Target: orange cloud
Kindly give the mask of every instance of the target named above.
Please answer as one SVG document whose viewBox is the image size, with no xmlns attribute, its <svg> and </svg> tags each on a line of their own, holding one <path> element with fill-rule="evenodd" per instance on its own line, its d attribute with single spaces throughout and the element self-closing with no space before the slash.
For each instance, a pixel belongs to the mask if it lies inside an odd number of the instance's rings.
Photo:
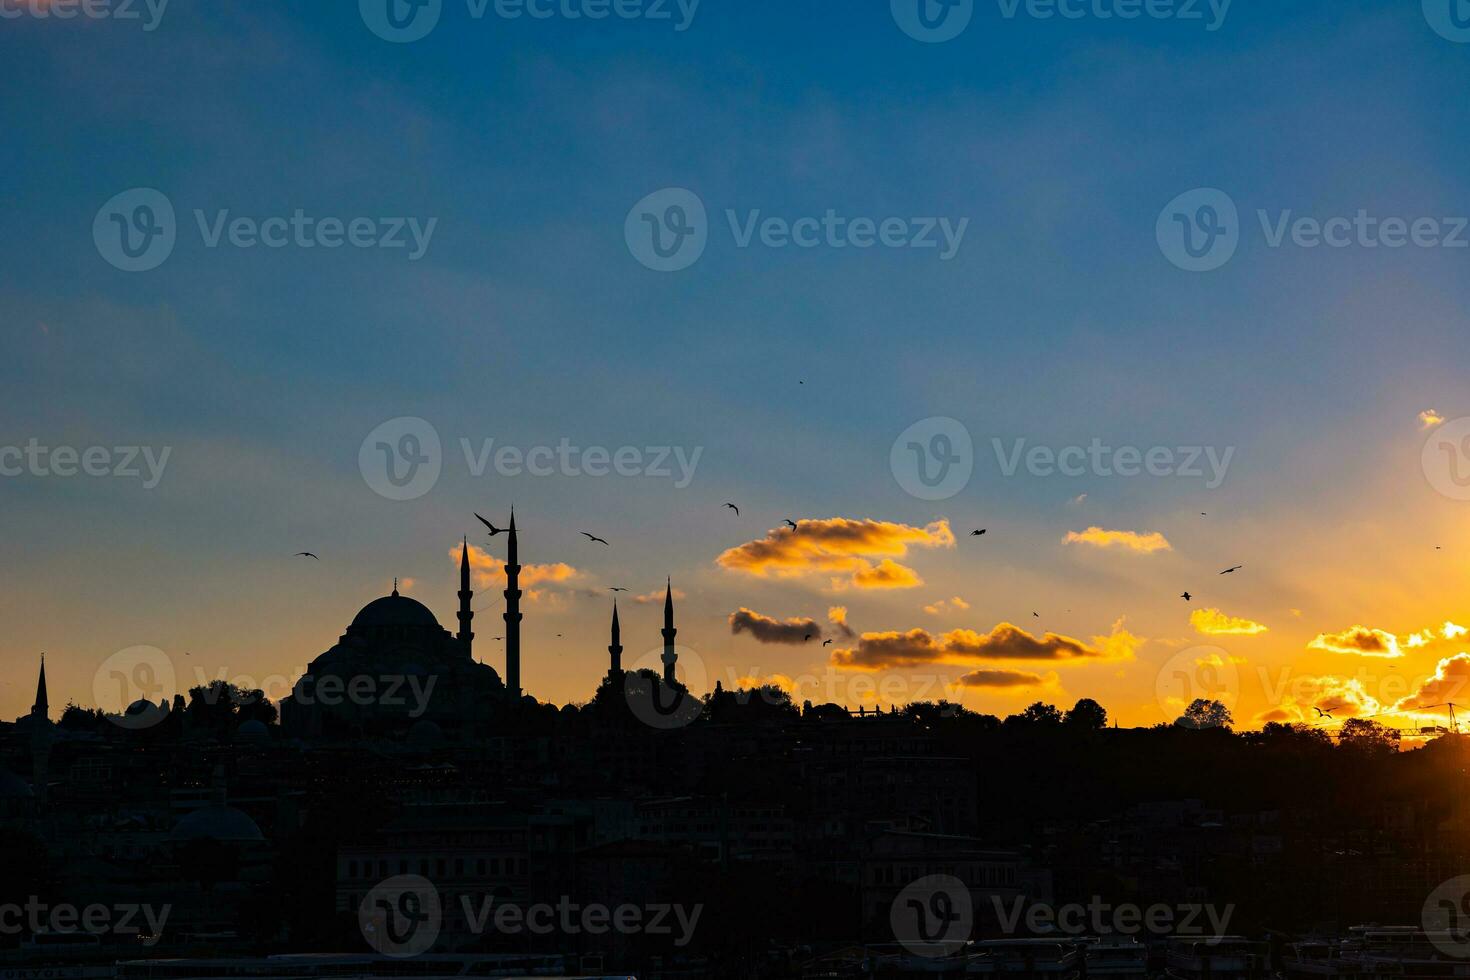
<svg viewBox="0 0 1470 980">
<path fill-rule="evenodd" d="M 1357 625 L 1337 633 L 1322 633 L 1307 644 L 1308 648 L 1338 653 L 1371 657 L 1396 658 L 1404 656 L 1397 637 L 1387 631 Z"/>
<path fill-rule="evenodd" d="M 1296 677 L 1291 681 L 1292 692 L 1282 699 L 1280 704 L 1257 715 L 1257 721 L 1300 722 L 1314 723 L 1326 720 L 1317 711 L 1332 714 L 1336 720 L 1379 714 L 1384 706 L 1367 691 L 1361 679 L 1355 678 L 1343 678 L 1329 675 L 1317 677 Z"/>
<path fill-rule="evenodd" d="M 1452 657 L 1439 660 L 1435 674 L 1424 681 L 1416 692 L 1400 700 L 1394 707 L 1395 711 L 1421 711 L 1456 699 L 1470 681 L 1470 654 L 1461 653 Z"/>
<path fill-rule="evenodd" d="M 1211 607 L 1195 610 L 1190 617 L 1191 624 L 1198 633 L 1209 635 L 1255 635 L 1268 631 L 1268 627 L 1248 619 L 1226 615 L 1220 609 Z"/>
<path fill-rule="evenodd" d="M 961 597 L 955 596 L 948 599 L 942 599 L 923 607 L 923 611 L 932 615 L 942 614 L 950 608 L 964 611 L 970 609 L 970 604 Z"/>
<path fill-rule="evenodd" d="M 1140 553 L 1149 553 L 1172 550 L 1172 546 L 1160 532 L 1148 532 L 1142 533 L 1124 530 L 1109 530 L 1094 525 L 1081 532 L 1068 531 L 1063 543 L 1086 544 L 1102 548 L 1112 548 L 1117 547 Z"/>
<path fill-rule="evenodd" d="M 813 575 L 839 573 L 842 577 L 832 579 L 833 588 L 854 587 L 868 589 L 912 588 L 923 583 L 917 572 L 893 560 L 907 555 L 910 547 L 953 548 L 956 541 L 946 519 L 921 527 L 881 521 L 833 518 L 801 521 L 796 528 L 771 529 L 765 537 L 730 549 L 718 556 L 717 563 L 724 568 L 760 578 L 796 578 Z"/>
<path fill-rule="evenodd" d="M 821 637 L 822 631 L 818 623 L 810 618 L 791 618 L 782 622 L 749 609 L 742 607 L 728 617 L 732 634 L 748 633 L 760 643 L 800 645 L 811 639 Z"/>
<path fill-rule="evenodd" d="M 565 583 L 577 578 L 581 573 L 573 567 L 564 563 L 526 564 L 522 566 L 518 581 L 529 601 L 536 601 L 544 597 L 544 590 L 536 589 L 538 585 Z M 471 544 L 469 551 L 473 587 L 478 591 L 504 587 L 507 581 L 504 561 Z M 460 561 L 461 545 L 456 545 L 449 550 L 450 557 L 457 567 Z"/>
<path fill-rule="evenodd" d="M 1421 430 L 1427 430 L 1441 424 L 1445 421 L 1444 417 L 1434 409 L 1428 409 L 1420 412 L 1418 417 L 1421 425 Z"/>
<path fill-rule="evenodd" d="M 794 696 L 797 692 L 798 684 L 794 679 L 786 675 L 777 673 L 763 677 L 756 675 L 745 675 L 735 679 L 737 688 L 749 691 L 764 687 L 774 687 Z"/>
<path fill-rule="evenodd" d="M 996 660 L 1024 660 L 1047 661 L 1124 659 L 1131 656 L 1139 640 L 1121 629 L 1121 619 L 1115 626 L 1113 636 L 1093 638 L 1095 645 L 1050 632 L 1038 638 L 1012 624 L 1003 622 L 987 634 L 961 628 L 938 636 L 922 628 L 901 632 L 862 633 L 856 648 L 836 649 L 829 659 L 834 666 L 860 670 L 874 670 L 935 664 L 973 664 Z"/>
<path fill-rule="evenodd" d="M 648 593 L 633 596 L 631 600 L 634 604 L 645 605 L 661 605 L 665 600 L 667 590 L 655 590 Z M 685 593 L 676 587 L 672 589 L 672 597 L 677 601 L 685 598 Z"/>
<path fill-rule="evenodd" d="M 847 607 L 834 605 L 828 608 L 828 620 L 833 626 L 836 633 L 840 636 L 847 639 L 855 638 L 856 634 L 847 621 Z"/>
</svg>

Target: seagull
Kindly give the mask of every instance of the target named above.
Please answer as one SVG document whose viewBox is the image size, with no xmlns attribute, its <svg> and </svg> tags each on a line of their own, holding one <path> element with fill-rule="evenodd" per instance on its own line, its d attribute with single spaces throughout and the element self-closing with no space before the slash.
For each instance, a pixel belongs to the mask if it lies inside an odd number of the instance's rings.
<svg viewBox="0 0 1470 980">
<path fill-rule="evenodd" d="M 1314 707 L 1315 712 L 1316 711 L 1319 718 L 1323 717 L 1330 718 L 1334 718 L 1330 711 L 1324 711 L 1318 707 Z"/>
<path fill-rule="evenodd" d="M 1034 618 L 1039 618 L 1039 613 L 1033 611 L 1032 615 L 1033 615 Z"/>
<path fill-rule="evenodd" d="M 480 520 L 489 529 L 489 535 L 493 537 L 503 532 L 507 529 L 497 528 L 490 522 L 477 513 L 475 513 L 476 518 Z"/>
<path fill-rule="evenodd" d="M 618 592 L 625 592 L 630 591 L 626 588 L 618 587 L 609 587 L 609 591 Z"/>
<path fill-rule="evenodd" d="M 787 525 L 794 530 L 798 530 L 798 524 L 790 519 L 786 519 L 782 522 Z"/>
<path fill-rule="evenodd" d="M 1183 593 L 1179 596 L 1187 602 L 1192 600 L 1192 595 L 1187 591 Z"/>
<path fill-rule="evenodd" d="M 737 516 L 741 515 L 740 514 L 740 510 L 735 504 L 727 502 L 724 506 L 734 511 Z"/>
<path fill-rule="evenodd" d="M 319 556 L 309 552 L 299 552 L 301 553 L 296 553 L 295 557 L 307 557 L 320 561 Z"/>
<path fill-rule="evenodd" d="M 583 531 L 578 533 L 580 533 L 587 537 L 592 542 L 602 543 L 610 546 L 607 541 L 588 532 Z"/>
<path fill-rule="evenodd" d="M 824 647 L 833 643 L 833 640 L 829 638 L 823 641 L 822 645 Z"/>
<path fill-rule="evenodd" d="M 1228 568 L 1220 573 L 1218 573 L 1222 575 L 1226 574 L 1230 574 L 1244 567 L 1242 565 L 1238 565 Z"/>
<path fill-rule="evenodd" d="M 987 533 L 988 529 L 978 529 L 971 532 L 971 536 L 981 536 Z"/>
<path fill-rule="evenodd" d="M 806 633 L 804 637 L 804 642 L 808 642 L 814 635 L 810 633 Z"/>
</svg>

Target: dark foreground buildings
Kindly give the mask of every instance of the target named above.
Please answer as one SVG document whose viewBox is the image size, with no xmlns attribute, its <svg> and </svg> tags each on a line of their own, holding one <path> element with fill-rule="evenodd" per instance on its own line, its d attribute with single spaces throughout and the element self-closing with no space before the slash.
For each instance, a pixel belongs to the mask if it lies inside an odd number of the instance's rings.
<svg viewBox="0 0 1470 980">
<path fill-rule="evenodd" d="M 932 962 L 964 941 L 1043 939 L 1043 947 L 987 947 L 989 959 L 1112 933 L 1151 944 L 1225 930 L 1260 938 L 1331 934 L 1362 921 L 1419 923 L 1432 892 L 1470 869 L 1466 747 L 1452 734 L 1410 754 L 1373 744 L 1336 745 L 1317 734 L 1278 725 L 1265 732 L 1107 729 L 1094 711 L 1000 720 L 940 704 L 879 713 L 791 702 L 775 691 L 716 691 L 699 699 L 678 686 L 672 587 L 665 597 L 662 672 L 624 672 L 619 615 L 612 611 L 607 673 L 587 704 L 555 708 L 520 692 L 520 597 L 515 532 L 510 532 L 503 673 L 477 660 L 466 550 L 455 634 L 399 590 L 367 604 L 279 707 L 233 689 L 193 690 L 114 718 L 72 707 L 54 719 L 42 670 L 33 712 L 0 731 L 0 969 L 5 977 L 266 975 L 270 954 L 322 954 L 277 967 L 274 975 L 368 975 L 401 960 L 423 975 L 462 971 L 509 975 L 565 970 L 655 976 L 883 975 L 875 963 Z"/>
</svg>

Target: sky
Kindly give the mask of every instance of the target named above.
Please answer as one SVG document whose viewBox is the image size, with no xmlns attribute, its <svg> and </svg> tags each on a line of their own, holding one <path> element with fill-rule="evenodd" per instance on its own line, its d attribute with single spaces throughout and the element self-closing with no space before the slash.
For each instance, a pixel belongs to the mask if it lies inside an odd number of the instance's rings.
<svg viewBox="0 0 1470 980">
<path fill-rule="evenodd" d="M 952 9 L 920 0 L 432 2 L 276 4 L 0 0 L 0 166 L 0 554 L 0 718 L 26 713 L 44 650 L 52 703 L 116 706 L 109 665 L 119 653 L 151 647 L 182 689 L 219 676 L 279 694 L 396 578 L 453 630 L 459 541 L 476 545 L 477 655 L 498 668 L 502 545 L 473 516 L 517 517 L 528 578 L 522 680 L 542 701 L 586 701 L 605 670 L 610 591 L 620 586 L 625 662 L 658 652 L 662 585 L 676 587 L 682 672 L 695 691 L 757 678 L 854 707 L 945 697 L 991 713 L 1094 697 L 1123 725 L 1170 721 L 1193 696 L 1225 699 L 1238 725 L 1359 715 L 1433 725 L 1470 673 L 1470 460 L 1466 333 L 1470 38 L 1438 0 L 966 2 Z"/>
</svg>

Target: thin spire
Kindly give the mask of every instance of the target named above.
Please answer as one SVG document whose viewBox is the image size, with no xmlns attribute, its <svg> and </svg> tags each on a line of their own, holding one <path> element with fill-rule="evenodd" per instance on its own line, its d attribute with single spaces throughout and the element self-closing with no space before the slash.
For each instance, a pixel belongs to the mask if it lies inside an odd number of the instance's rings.
<svg viewBox="0 0 1470 980">
<path fill-rule="evenodd" d="M 520 624 L 523 616 L 520 610 L 521 591 L 519 587 L 518 539 L 515 520 L 514 507 L 512 507 L 508 531 L 507 557 L 505 571 L 507 580 L 504 592 L 505 608 L 503 615 L 505 623 L 506 670 L 505 685 L 510 696 L 518 700 L 522 694 L 520 675 Z"/>
<path fill-rule="evenodd" d="M 459 631 L 457 638 L 461 644 L 466 658 L 474 659 L 472 645 L 474 634 L 471 629 L 471 623 L 474 615 L 472 603 L 473 593 L 471 586 L 471 567 L 467 541 L 467 536 L 463 538 L 460 574 L 460 588 L 458 594 L 460 605 L 458 613 Z"/>
<path fill-rule="evenodd" d="M 43 717 L 47 716 L 49 709 L 45 668 L 45 653 L 42 651 L 36 698 L 36 701 L 32 708 L 32 715 Z"/>
<path fill-rule="evenodd" d="M 398 579 L 396 576 L 394 580 L 393 590 L 391 595 L 395 597 L 399 596 L 398 583 Z"/>
</svg>

